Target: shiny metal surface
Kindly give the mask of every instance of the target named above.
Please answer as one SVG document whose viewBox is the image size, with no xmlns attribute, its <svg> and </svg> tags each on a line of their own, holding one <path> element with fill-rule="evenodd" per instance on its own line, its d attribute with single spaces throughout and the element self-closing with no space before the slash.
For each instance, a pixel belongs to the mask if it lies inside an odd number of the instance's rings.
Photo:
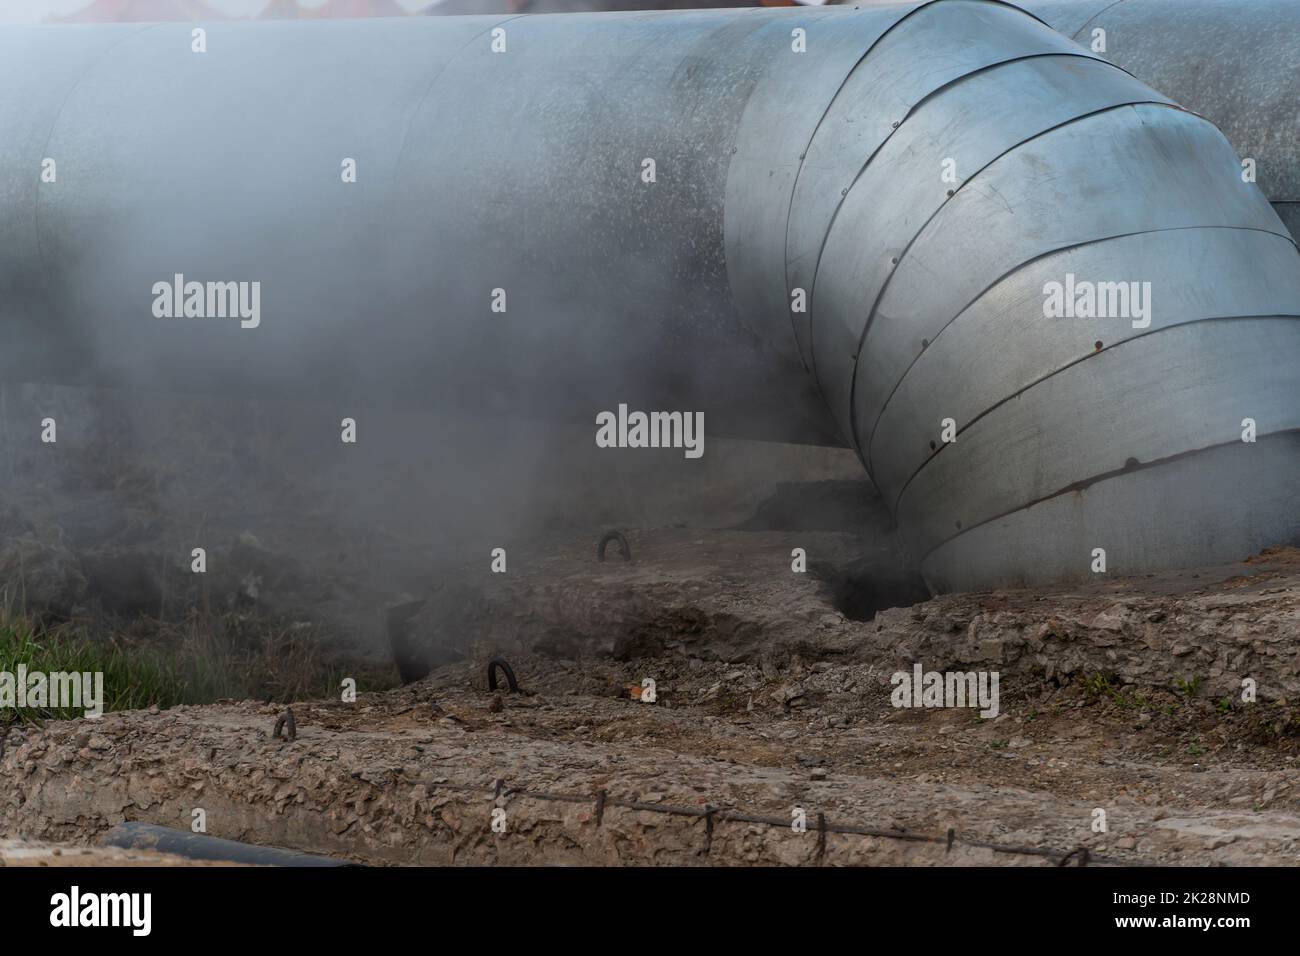
<svg viewBox="0 0 1300 956">
<path fill-rule="evenodd" d="M 1060 33 L 1080 41 L 1090 36 L 1089 27 L 1097 16 L 1116 4 L 1117 0 L 1058 0 L 1025 0 L 1021 2 L 1014 1 L 1017 5 L 1038 16 Z"/>
<path fill-rule="evenodd" d="M 770 327 L 754 326 L 754 331 L 790 359 L 807 361 L 807 354 L 791 337 L 789 290 L 800 284 L 787 282 L 785 272 L 771 267 L 783 260 L 795 186 L 805 169 L 817 162 L 809 142 L 830 122 L 837 103 L 854 100 L 851 85 L 857 65 L 872 51 L 871 62 L 878 58 L 874 46 L 904 18 L 922 8 L 895 6 L 881 9 L 851 10 L 853 20 L 817 18 L 809 29 L 809 42 L 818 45 L 815 57 L 791 53 L 788 20 L 769 20 L 764 31 L 769 49 L 790 51 L 772 57 L 744 110 L 736 140 L 736 154 L 728 171 L 726 195 L 726 258 L 730 283 L 740 316 L 771 321 Z"/>
<path fill-rule="evenodd" d="M 922 559 L 956 533 L 1060 494 L 1082 481 L 1234 441 L 1248 454 L 1254 450 L 1240 441 L 1243 418 L 1254 418 L 1268 434 L 1300 429 L 1300 318 L 1250 319 L 1206 320 L 1162 328 L 1101 350 L 1051 376 L 985 414 L 919 471 L 903 492 L 896 511 L 910 551 Z M 1079 541 L 1082 555 L 1106 542 Z M 1241 369 L 1249 369 L 1250 389 L 1242 388 Z"/>
<path fill-rule="evenodd" d="M 1197 228 L 1138 234 L 1078 247 L 1035 260 L 986 292 L 957 318 L 923 351 L 885 407 L 874 437 L 871 458 L 875 464 L 875 478 L 886 500 L 895 507 L 907 483 L 931 457 L 947 452 L 938 424 L 947 416 L 955 419 L 959 444 L 972 424 L 999 404 L 1095 353 L 1097 341 L 1105 348 L 1174 325 L 1232 316 L 1300 315 L 1300 269 L 1294 268 L 1295 250 L 1290 241 L 1271 233 L 1252 230 L 1206 230 Z M 1114 318 L 1043 318 L 1043 286 L 1068 274 L 1124 277 L 1140 273 L 1151 284 L 1152 314 L 1149 328 L 1134 328 L 1132 322 Z M 950 369 L 967 364 L 979 368 L 998 367 L 1000 377 L 974 375 L 953 383 Z M 1257 268 L 1280 279 L 1263 287 L 1252 279 Z"/>
<path fill-rule="evenodd" d="M 1235 158 L 1221 135 L 1201 119 L 1169 107 L 1141 105 L 1098 113 L 1049 131 L 1008 153 L 964 184 L 907 248 L 874 307 L 859 356 L 853 393 L 858 445 L 865 451 L 884 403 L 928 342 L 935 341 L 950 322 L 991 285 L 1040 256 L 1066 248 L 1135 233 L 1203 226 L 1224 226 L 1287 234 L 1258 190 L 1234 176 Z M 1052 167 L 1052 190 L 1042 190 L 1040 174 L 1046 160 Z M 1140 260 L 1129 269 L 1136 280 L 1146 279 Z M 953 269 L 955 249 L 961 249 L 961 269 Z M 1105 202 L 1097 201 L 1101 181 L 1105 183 Z M 1127 277 L 1103 275 L 1099 279 L 1115 281 Z"/>
<path fill-rule="evenodd" d="M 1249 480 L 1243 480 L 1242 449 L 1239 440 L 1155 467 L 1098 479 L 1089 485 L 1024 508 L 953 538 L 922 560 L 921 568 L 930 587 L 940 592 L 1080 577 L 1080 566 L 1089 567 L 1094 548 L 1105 548 L 1108 574 L 1196 567 L 1203 555 L 1250 555 L 1278 542 L 1300 538 L 1300 482 L 1295 481 L 1296 463 L 1300 458 L 1300 433 L 1272 434 L 1250 448 Z M 1267 525 L 1258 520 L 1261 509 L 1275 516 Z"/>
<path fill-rule="evenodd" d="M 914 125 L 910 113 L 926 106 L 928 99 L 965 86 L 957 81 L 982 76 L 982 71 L 1019 60 L 1053 54 L 1080 54 L 1076 47 L 1012 8 L 979 0 L 952 0 L 915 9 L 884 36 L 853 72 L 822 123 L 808 150 L 790 211 L 786 257 L 788 287 L 814 291 L 817 270 L 829 226 L 864 167 L 875 166 L 875 153 L 894 137 Z M 813 332 L 806 316 L 795 315 L 796 332 L 804 358 L 814 369 L 818 351 L 812 346 Z M 950 122 L 962 116 L 957 109 L 935 109 Z M 937 177 L 907 176 L 905 182 L 937 181 Z M 842 376 L 830 369 L 823 380 L 836 383 Z M 859 169 L 845 159 L 861 157 Z M 1021 31 L 1012 28 L 1026 23 L 1035 28 Z M 905 207 L 902 202 L 889 202 L 888 209 Z M 961 43 L 949 42 L 952 37 L 962 37 Z M 828 397 L 833 412 L 838 403 Z"/>
<path fill-rule="evenodd" d="M 897 509 L 902 537 L 936 589 L 1087 574 L 1092 547 L 1108 547 L 1114 573 L 1243 557 L 1242 549 L 1294 536 L 1300 393 L 1297 364 L 1300 255 L 1259 188 L 1241 181 L 1238 157 L 1214 127 L 1010 5 L 992 0 L 940 0 L 916 6 L 211 25 L 205 55 L 190 53 L 188 25 L 0 30 L 0 305 L 0 377 L 410 400 L 469 411 L 585 422 L 615 406 L 703 410 L 711 433 L 853 445 Z M 200 280 L 261 280 L 263 324 L 155 320 L 149 287 L 178 273 Z M 1151 281 L 1157 312 L 1148 330 L 1123 320 L 1045 319 L 1042 286 L 1070 270 L 1093 281 Z M 941 416 L 958 419 L 957 444 L 930 449 Z M 42 156 L 59 159 L 58 184 L 38 182 Z M 1236 441 L 1243 416 L 1258 420 L 1259 443 Z M 358 182 L 340 183 L 341 158 L 357 158 Z M 793 289 L 808 289 L 809 312 L 791 312 Z M 507 53 L 491 50 L 493 28 L 505 29 Z M 791 50 L 793 29 L 806 30 L 807 53 Z M 489 308 L 495 288 L 509 295 L 505 313 Z M 655 160 L 655 182 L 640 178 L 646 158 Z"/>
<path fill-rule="evenodd" d="M 826 235 L 813 295 L 814 313 L 847 318 L 848 322 L 819 322 L 812 335 L 816 367 L 831 409 L 846 434 L 850 431 L 854 361 L 874 362 L 874 355 L 858 356 L 866 320 L 900 263 L 906 263 L 910 245 L 931 219 L 951 200 L 963 195 L 965 181 L 977 182 L 986 166 L 1025 142 L 1081 115 L 1155 95 L 1134 84 L 1130 78 L 1104 64 L 1075 57 L 1030 58 L 980 71 L 929 100 L 914 112 L 860 174 Z M 956 181 L 947 183 L 941 175 L 947 158 L 955 163 Z M 961 276 L 952 276 L 944 284 L 959 282 Z M 935 303 L 927 299 L 924 306 L 932 311 Z"/>
<path fill-rule="evenodd" d="M 1104 30 L 1107 48 L 1104 56 L 1218 126 L 1241 156 L 1255 159 L 1259 187 L 1273 203 L 1300 203 L 1300 42 L 1300 3 L 1290 0 L 1019 0 L 1018 4 L 1081 44 L 1091 45 L 1094 30 Z M 1292 209 L 1278 210 L 1295 235 L 1300 224 Z"/>
</svg>

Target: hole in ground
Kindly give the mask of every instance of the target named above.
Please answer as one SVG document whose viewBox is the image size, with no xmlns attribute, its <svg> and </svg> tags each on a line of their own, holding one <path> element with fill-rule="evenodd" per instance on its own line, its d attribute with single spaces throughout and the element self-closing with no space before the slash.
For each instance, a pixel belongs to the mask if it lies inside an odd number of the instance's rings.
<svg viewBox="0 0 1300 956">
<path fill-rule="evenodd" d="M 821 562 L 810 563 L 809 572 L 827 585 L 832 603 L 836 610 L 851 621 L 871 621 L 879 611 L 897 607 L 907 607 L 928 600 L 931 595 L 918 570 L 892 564 L 877 558 L 864 558 L 846 565 L 832 565 Z"/>
</svg>

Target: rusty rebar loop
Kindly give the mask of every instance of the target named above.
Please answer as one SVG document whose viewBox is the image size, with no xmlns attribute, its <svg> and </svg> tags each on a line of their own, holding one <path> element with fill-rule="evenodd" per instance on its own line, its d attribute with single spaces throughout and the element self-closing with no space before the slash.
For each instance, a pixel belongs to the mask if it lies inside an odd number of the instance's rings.
<svg viewBox="0 0 1300 956">
<path fill-rule="evenodd" d="M 502 658 L 497 657 L 490 660 L 487 666 L 488 672 L 488 691 L 494 691 L 498 690 L 497 671 L 499 668 L 505 678 L 509 693 L 519 693 L 519 687 L 515 673 L 511 665 Z"/>
<path fill-rule="evenodd" d="M 1004 854 L 1036 857 L 1051 861 L 1057 867 L 1068 866 L 1069 860 L 1077 858 L 1079 867 L 1091 864 L 1123 865 L 1124 861 L 1094 854 L 1086 847 L 1079 846 L 1067 851 L 1055 848 L 1022 846 L 969 839 L 959 836 L 951 826 L 942 834 L 928 834 L 897 828 L 884 828 L 855 824 L 831 823 L 824 812 L 819 812 L 817 820 L 818 860 L 825 856 L 827 836 L 832 833 L 933 844 L 944 847 L 947 853 L 956 845 Z M 777 817 L 754 814 L 712 805 L 697 808 L 613 798 L 604 789 L 595 793 L 595 825 L 602 826 L 607 809 L 614 808 L 705 820 L 705 834 L 710 846 L 714 831 L 719 823 L 739 823 L 788 829 L 791 821 Z M 516 787 L 509 790 L 510 796 L 541 801 L 588 805 L 594 803 L 592 794 L 566 794 Z M 505 782 L 499 779 L 490 787 L 440 782 L 424 782 L 427 788 L 481 794 L 494 800 L 501 797 Z"/>
<path fill-rule="evenodd" d="M 284 732 L 284 738 L 288 741 L 292 741 L 296 740 L 296 721 L 291 708 L 286 708 L 286 710 L 279 715 L 275 723 L 272 735 L 274 739 L 281 739 L 282 731 Z"/>
<path fill-rule="evenodd" d="M 605 561 L 607 544 L 611 541 L 618 541 L 621 555 L 624 561 L 631 561 L 631 555 L 630 546 L 625 536 L 617 530 L 611 530 L 604 533 L 598 544 L 597 557 L 599 562 Z"/>
</svg>

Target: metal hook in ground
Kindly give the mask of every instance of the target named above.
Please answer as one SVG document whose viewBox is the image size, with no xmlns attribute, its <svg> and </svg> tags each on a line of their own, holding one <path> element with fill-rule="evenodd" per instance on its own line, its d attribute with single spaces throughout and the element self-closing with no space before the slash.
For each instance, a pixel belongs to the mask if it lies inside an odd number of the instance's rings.
<svg viewBox="0 0 1300 956">
<path fill-rule="evenodd" d="M 703 817 L 705 824 L 706 843 L 704 851 L 706 855 L 711 852 L 714 832 L 714 818 L 721 808 L 709 805 L 704 808 Z"/>
<path fill-rule="evenodd" d="M 623 561 L 631 561 L 630 546 L 625 536 L 620 531 L 612 530 L 606 532 L 601 538 L 598 545 L 597 556 L 599 562 L 604 562 L 607 546 L 610 541 L 618 541 Z"/>
<path fill-rule="evenodd" d="M 519 693 L 519 688 L 515 673 L 510 665 L 503 658 L 494 658 L 488 662 L 488 691 L 495 691 L 498 687 L 496 671 L 500 669 L 505 677 L 509 693 Z"/>
<path fill-rule="evenodd" d="M 296 722 L 291 708 L 287 708 L 277 719 L 273 731 L 273 739 L 281 739 L 281 734 L 284 730 L 285 737 L 288 741 L 292 741 L 296 739 Z"/>
</svg>

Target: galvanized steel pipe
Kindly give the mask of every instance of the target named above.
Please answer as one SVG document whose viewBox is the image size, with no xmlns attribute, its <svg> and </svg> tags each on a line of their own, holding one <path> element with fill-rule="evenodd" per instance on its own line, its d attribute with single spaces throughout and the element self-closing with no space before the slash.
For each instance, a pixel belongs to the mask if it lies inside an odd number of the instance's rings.
<svg viewBox="0 0 1300 956">
<path fill-rule="evenodd" d="M 713 432 L 841 442 L 856 449 L 898 517 L 903 539 L 935 590 L 1090 574 L 1101 549 L 1110 574 L 1236 558 L 1300 535 L 1300 254 L 1218 129 L 1015 7 L 995 0 L 939 0 L 907 6 L 207 26 L 207 53 L 192 53 L 190 25 L 29 28 L 0 31 L 0 285 L 4 376 L 205 388 L 416 396 L 474 410 L 585 420 L 624 401 L 645 408 L 706 408 Z M 172 277 L 262 281 L 261 325 L 154 318 L 150 287 Z M 1045 318 L 1046 289 L 1073 282 L 1150 284 L 1148 318 Z M 58 182 L 40 182 L 42 159 L 57 160 Z M 340 181 L 345 160 L 356 160 L 357 182 Z M 1258 441 L 1242 442 L 1245 418 L 1255 421 Z"/>
<path fill-rule="evenodd" d="M 1300 236 L 1300 3 L 1288 0 L 1017 0 L 1018 4 L 1084 46 L 1105 46 L 1104 57 L 1217 125 L 1242 158 L 1252 160 L 1259 185 L 1294 236 Z"/>
</svg>

